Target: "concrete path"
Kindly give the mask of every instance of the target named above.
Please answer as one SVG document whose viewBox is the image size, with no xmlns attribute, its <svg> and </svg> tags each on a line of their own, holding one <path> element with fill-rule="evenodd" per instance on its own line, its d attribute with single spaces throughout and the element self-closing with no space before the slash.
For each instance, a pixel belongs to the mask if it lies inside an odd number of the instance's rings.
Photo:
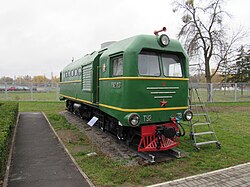
<svg viewBox="0 0 250 187">
<path fill-rule="evenodd" d="M 152 185 L 148 187 L 173 187 L 171 186 L 180 187 L 237 187 L 250 187 L 250 161 L 249 163 L 243 164 L 228 168 L 210 172 L 199 175 L 189 177 L 176 180 L 158 184 Z"/>
<path fill-rule="evenodd" d="M 21 113 L 18 123 L 13 155 L 10 169 L 8 185 L 10 187 L 86 187 L 90 186 L 78 170 L 59 142 L 42 113 Z"/>
</svg>

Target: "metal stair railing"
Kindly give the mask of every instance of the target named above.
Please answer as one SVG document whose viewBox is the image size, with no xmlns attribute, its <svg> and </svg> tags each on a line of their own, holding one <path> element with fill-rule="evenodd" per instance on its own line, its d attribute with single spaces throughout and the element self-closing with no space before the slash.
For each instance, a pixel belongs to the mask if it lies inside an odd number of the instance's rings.
<svg viewBox="0 0 250 187">
<path fill-rule="evenodd" d="M 194 147 L 198 150 L 200 150 L 200 146 L 215 143 L 217 148 L 221 148 L 221 146 L 220 142 L 219 142 L 210 119 L 207 108 L 205 104 L 201 99 L 199 94 L 197 88 L 189 88 L 189 109 L 192 110 L 194 118 L 189 122 L 190 128 L 190 137 L 193 143 Z"/>
</svg>

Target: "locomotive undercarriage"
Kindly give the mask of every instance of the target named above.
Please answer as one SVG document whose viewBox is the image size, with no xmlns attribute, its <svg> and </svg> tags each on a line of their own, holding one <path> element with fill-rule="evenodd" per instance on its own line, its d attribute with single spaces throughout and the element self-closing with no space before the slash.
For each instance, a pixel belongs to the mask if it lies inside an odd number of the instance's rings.
<svg viewBox="0 0 250 187">
<path fill-rule="evenodd" d="M 115 135 L 119 140 L 126 141 L 126 144 L 129 145 L 133 144 L 138 146 L 138 151 L 142 152 L 153 151 L 158 151 L 167 150 L 179 145 L 180 143 L 179 137 L 185 134 L 184 130 L 180 123 L 178 123 L 174 117 L 172 121 L 164 124 L 153 124 L 145 126 L 139 127 L 125 127 L 120 124 L 120 122 L 111 116 L 101 111 L 97 108 L 85 104 L 81 104 L 67 99 L 66 104 L 66 109 L 70 112 L 75 114 L 84 119 L 90 120 L 95 115 L 98 119 L 98 127 L 103 131 L 107 131 Z M 179 126 L 182 130 L 181 133 Z"/>
<path fill-rule="evenodd" d="M 97 108 L 83 104 L 78 103 L 67 99 L 66 104 L 66 108 L 69 112 L 73 113 L 83 119 L 90 120 L 95 115 L 98 119 L 98 127 L 103 131 L 107 131 L 117 136 L 118 139 L 121 140 L 126 141 L 129 146 L 132 142 L 135 136 L 135 134 L 139 134 L 139 130 L 140 129 L 136 128 L 125 127 L 119 124 L 118 120 L 117 120 L 109 115 L 101 111 Z"/>
</svg>

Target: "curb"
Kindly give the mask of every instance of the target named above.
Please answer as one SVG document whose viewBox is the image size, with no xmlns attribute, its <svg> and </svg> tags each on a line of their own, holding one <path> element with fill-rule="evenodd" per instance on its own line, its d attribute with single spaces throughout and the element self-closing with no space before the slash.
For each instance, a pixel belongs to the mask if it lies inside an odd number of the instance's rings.
<svg viewBox="0 0 250 187">
<path fill-rule="evenodd" d="M 50 122 L 47 117 L 44 113 L 43 111 L 42 113 L 43 115 L 47 121 L 50 127 L 59 141 L 60 143 L 63 147 L 65 151 L 68 155 L 77 168 L 79 172 L 80 172 L 83 177 L 91 187 L 95 187 L 95 186 L 88 177 L 82 170 L 79 165 L 78 165 L 76 161 L 70 153 L 69 151 L 64 144 L 61 139 L 56 132 Z M 8 186 L 4 186 L 2 187 L 6 187 Z"/>
<path fill-rule="evenodd" d="M 10 147 L 8 159 L 6 167 L 4 179 L 3 183 L 3 187 L 7 187 L 8 185 L 8 181 L 10 169 L 11 162 L 14 148 L 14 144 L 16 137 L 16 133 L 19 120 L 20 116 L 20 113 L 18 112 L 16 123 L 13 133 L 13 135 L 11 143 L 11 147 Z"/>
<path fill-rule="evenodd" d="M 216 173 L 226 171 L 230 169 L 235 169 L 235 168 L 247 165 L 250 165 L 250 162 L 246 162 L 248 163 L 241 164 L 234 166 L 233 166 L 226 168 L 213 171 L 205 173 L 200 174 L 187 177 L 174 180 L 161 183 L 147 186 L 148 187 L 162 187 L 160 186 L 164 185 L 174 182 L 178 182 L 183 180 L 190 179 L 197 177 L 201 177 L 207 175 Z"/>
</svg>

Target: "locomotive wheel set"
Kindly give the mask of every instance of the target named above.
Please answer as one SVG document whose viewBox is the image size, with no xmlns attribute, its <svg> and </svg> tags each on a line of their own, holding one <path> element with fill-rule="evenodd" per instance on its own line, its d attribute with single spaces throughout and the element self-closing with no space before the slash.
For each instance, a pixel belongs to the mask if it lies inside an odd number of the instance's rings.
<svg viewBox="0 0 250 187">
<path fill-rule="evenodd" d="M 83 118 L 89 119 L 94 116 L 98 117 L 98 123 L 100 128 L 116 134 L 119 140 L 126 140 L 128 144 L 138 140 L 138 151 L 144 152 L 149 151 L 162 151 L 170 149 L 180 144 L 180 136 L 184 136 L 185 132 L 181 124 L 180 120 L 191 120 L 192 116 L 192 112 L 188 109 L 188 58 L 183 48 L 177 40 L 170 40 L 168 36 L 164 34 L 160 35 L 158 33 L 166 30 L 165 27 L 159 31 L 155 31 L 155 36 L 151 35 L 140 35 L 112 43 L 98 51 L 93 52 L 71 63 L 60 72 L 60 99 L 66 101 L 66 106 L 68 111 L 73 112 Z"/>
</svg>

